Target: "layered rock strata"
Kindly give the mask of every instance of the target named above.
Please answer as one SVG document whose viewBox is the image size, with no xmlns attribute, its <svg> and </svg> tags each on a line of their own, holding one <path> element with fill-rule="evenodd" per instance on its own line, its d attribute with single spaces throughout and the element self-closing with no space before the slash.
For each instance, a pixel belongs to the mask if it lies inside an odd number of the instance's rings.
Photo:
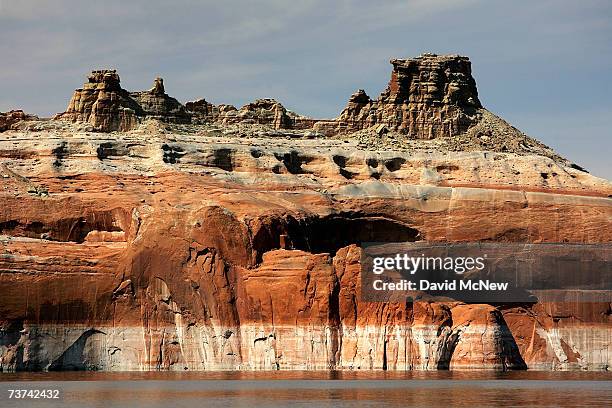
<svg viewBox="0 0 612 408">
<path fill-rule="evenodd" d="M 1 168 L 0 255 L 0 365 L 3 370 L 101 369 L 105 370 L 350 369 L 606 369 L 611 361 L 610 303 L 483 304 L 443 303 L 367 303 L 360 298 L 360 242 L 392 240 L 609 243 L 612 237 L 606 226 L 612 214 L 610 182 L 541 156 L 482 152 L 419 154 L 364 150 L 340 140 L 249 139 L 160 133 L 140 134 L 70 132 L 58 140 L 57 133 L 7 131 L 0 140 Z"/>
<path fill-rule="evenodd" d="M 0 112 L 0 132 L 2 132 L 14 128 L 18 128 L 19 123 L 26 121 L 33 120 L 38 120 L 38 117 L 26 113 L 21 110 L 12 110 L 4 113 Z"/>
<path fill-rule="evenodd" d="M 166 94 L 162 78 L 155 78 L 153 87 L 149 91 L 135 92 L 130 93 L 130 96 L 136 101 L 143 111 L 143 116 L 173 123 L 191 123 L 191 116 L 186 112 L 185 107 L 175 99 Z"/>
<path fill-rule="evenodd" d="M 319 122 L 293 114 L 273 99 L 259 100 L 240 109 L 201 100 L 182 105 L 167 95 L 160 78 L 148 92 L 123 91 L 115 71 L 94 71 L 83 88 L 76 91 L 62 120 L 41 120 L 16 112 L 1 116 L 0 163 L 0 370 L 231 370 L 276 369 L 419 370 L 483 368 L 492 369 L 609 369 L 612 362 L 612 303 L 579 301 L 572 297 L 563 302 L 469 304 L 451 300 L 443 302 L 366 302 L 361 298 L 360 259 L 362 242 L 491 242 L 611 244 L 612 184 L 565 160 L 480 107 L 467 58 L 426 55 L 413 60 L 396 60 L 389 88 L 374 102 L 362 90 L 354 95 L 338 120 Z M 346 131 L 348 137 L 328 137 Z"/>
<path fill-rule="evenodd" d="M 103 132 L 135 130 L 144 119 L 154 119 L 169 123 L 185 124 L 194 123 L 217 123 L 221 125 L 238 124 L 252 124 L 267 125 L 274 129 L 298 129 L 311 128 L 315 121 L 286 110 L 284 106 L 273 99 L 259 99 L 238 109 L 231 105 L 214 105 L 202 99 L 183 104 L 166 94 L 162 78 L 156 78 L 153 87 L 146 91 L 129 92 L 120 87 L 120 77 L 115 70 L 98 70 L 91 73 L 83 87 L 75 91 L 65 112 L 56 115 L 55 119 L 62 119 L 92 124 L 94 130 Z M 1 126 L 0 131 L 6 130 L 8 126 Z M 26 120 L 25 116 L 16 120 Z"/>
<path fill-rule="evenodd" d="M 263 125 L 275 129 L 308 129 L 312 128 L 316 120 L 303 116 L 287 110 L 281 103 L 273 99 L 258 99 L 238 109 L 232 105 L 215 105 L 208 102 L 204 99 L 188 102 L 185 105 L 187 112 L 192 115 L 192 121 L 195 123 L 213 123 L 221 125 L 241 124 L 250 125 Z"/>
<path fill-rule="evenodd" d="M 121 88 L 119 76 L 115 70 L 92 71 L 83 87 L 76 90 L 71 99 L 65 112 L 55 117 L 59 119 L 65 119 L 75 122 L 86 122 L 90 124 L 96 129 L 102 131 L 125 131 L 133 129 L 138 122 L 138 117 L 144 114 L 143 110 L 131 97 L 128 92 Z"/>
</svg>

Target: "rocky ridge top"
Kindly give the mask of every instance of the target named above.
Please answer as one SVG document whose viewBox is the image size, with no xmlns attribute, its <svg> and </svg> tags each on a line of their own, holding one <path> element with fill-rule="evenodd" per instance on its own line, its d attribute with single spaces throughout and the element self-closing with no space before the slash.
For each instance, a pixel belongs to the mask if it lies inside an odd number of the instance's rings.
<svg viewBox="0 0 612 408">
<path fill-rule="evenodd" d="M 129 92 L 121 87 L 119 75 L 115 70 L 100 70 L 92 71 L 83 87 L 75 90 L 66 110 L 49 121 L 19 112 L 0 113 L 0 131 L 15 130 L 73 132 L 81 130 L 103 132 L 147 132 L 182 133 L 208 136 L 227 135 L 233 137 L 265 137 L 310 138 L 356 140 L 360 148 L 380 150 L 440 152 L 451 151 L 485 151 L 542 155 L 571 166 L 571 164 L 547 146 L 529 137 L 484 108 L 480 102 L 469 58 L 457 55 L 424 54 L 413 59 L 391 59 L 392 71 L 388 87 L 374 101 L 361 89 L 350 96 L 347 105 L 336 119 L 314 119 L 291 112 L 275 99 L 259 99 L 240 108 L 226 104 L 215 105 L 203 98 L 183 104 L 166 93 L 163 78 L 156 78 L 150 90 Z"/>
</svg>

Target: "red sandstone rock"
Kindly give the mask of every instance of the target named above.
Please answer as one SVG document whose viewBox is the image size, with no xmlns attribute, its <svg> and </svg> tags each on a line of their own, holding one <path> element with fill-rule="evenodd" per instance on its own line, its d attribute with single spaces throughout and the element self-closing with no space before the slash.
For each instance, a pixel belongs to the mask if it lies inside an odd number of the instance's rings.
<svg viewBox="0 0 612 408">
<path fill-rule="evenodd" d="M 176 163 L 175 170 L 150 177 L 118 172 L 102 173 L 84 168 L 68 180 L 57 177 L 50 161 L 48 170 L 31 179 L 46 186 L 49 196 L 2 194 L 3 255 L 0 259 L 0 313 L 5 324 L 2 368 L 97 367 L 101 369 L 340 368 L 352 369 L 523 368 L 603 367 L 609 357 L 609 307 L 521 305 L 509 309 L 492 306 L 430 303 L 399 304 L 365 303 L 360 298 L 359 247 L 346 244 L 361 236 L 385 239 L 394 229 L 413 228 L 430 241 L 505 240 L 608 242 L 612 237 L 600 228 L 609 215 L 608 198 L 570 196 L 549 188 L 538 194 L 482 188 L 455 188 L 451 194 L 410 195 L 407 190 L 397 197 L 343 192 L 341 184 L 357 187 L 364 182 L 318 175 L 333 193 L 332 197 L 309 189 L 295 173 L 282 175 L 283 190 L 277 182 L 261 182 L 265 170 L 259 168 L 259 183 L 248 180 L 255 173 L 219 170 L 242 182 L 229 182 L 206 174 L 178 170 L 187 164 Z M 79 361 L 63 361 L 60 356 L 83 335 L 86 346 Z M 84 165 L 83 157 L 71 155 L 69 148 L 61 166 Z M 230 159 L 237 168 L 246 168 L 241 153 Z M 36 166 L 35 157 L 16 160 L 23 165 Z M 130 157 L 112 158 L 116 166 Z M 16 349 L 21 347 L 26 351 L 21 361 Z M 290 241 L 292 250 L 279 249 Z"/>
<path fill-rule="evenodd" d="M 211 122 L 215 121 L 218 117 L 219 113 L 219 108 L 203 99 L 198 99 L 198 100 L 187 102 L 185 104 L 185 108 L 188 113 L 192 116 L 192 120 L 196 123 L 202 123 Z"/>
<path fill-rule="evenodd" d="M 292 125 L 291 119 L 288 115 L 286 109 L 278 102 L 272 99 L 259 99 L 240 108 L 239 114 L 242 118 L 241 123 L 252 119 L 255 123 L 264 124 L 269 124 L 276 129 L 290 128 Z"/>
<path fill-rule="evenodd" d="M 245 105 L 238 109 L 231 105 L 220 105 L 216 106 L 208 102 L 204 99 L 200 99 L 195 101 L 187 102 L 185 106 L 188 113 L 192 115 L 193 120 L 197 123 L 217 123 L 223 125 L 238 124 L 265 125 L 275 129 L 302 129 L 311 128 L 316 121 L 296 114 L 292 112 L 287 111 L 283 105 L 274 99 L 260 99 Z"/>
<path fill-rule="evenodd" d="M 55 117 L 73 121 L 88 122 L 97 129 L 103 131 L 109 131 L 118 130 L 125 131 L 133 129 L 137 123 L 137 117 L 143 113 L 139 105 L 130 97 L 128 92 L 121 88 L 119 76 L 115 70 L 101 70 L 99 71 L 92 71 L 83 87 L 75 91 L 65 112 Z"/>
</svg>

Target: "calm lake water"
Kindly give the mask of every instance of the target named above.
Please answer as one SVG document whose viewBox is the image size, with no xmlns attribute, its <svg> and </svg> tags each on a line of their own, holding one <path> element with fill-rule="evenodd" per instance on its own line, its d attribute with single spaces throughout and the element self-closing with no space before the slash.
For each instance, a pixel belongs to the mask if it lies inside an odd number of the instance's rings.
<svg viewBox="0 0 612 408">
<path fill-rule="evenodd" d="M 475 371 L 471 372 L 417 372 L 399 373 L 379 372 L 365 373 L 343 372 L 244 372 L 191 373 L 146 372 L 112 373 L 89 372 L 35 373 L 0 373 L 0 407 L 144 407 L 148 408 L 217 407 L 351 407 L 355 406 L 372 407 L 412 406 L 417 407 L 559 407 L 599 407 L 612 406 L 612 373 L 568 372 L 516 372 L 502 373 Z M 60 389 L 60 400 L 8 399 L 8 389 Z"/>
</svg>

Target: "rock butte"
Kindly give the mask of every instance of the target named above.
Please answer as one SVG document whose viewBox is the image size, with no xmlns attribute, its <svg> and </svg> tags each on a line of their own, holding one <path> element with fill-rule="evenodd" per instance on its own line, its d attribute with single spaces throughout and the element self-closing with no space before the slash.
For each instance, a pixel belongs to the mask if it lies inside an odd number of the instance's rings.
<svg viewBox="0 0 612 408">
<path fill-rule="evenodd" d="M 160 78 L 149 91 L 131 92 L 122 89 L 116 71 L 93 71 L 83 88 L 76 90 L 66 111 L 49 121 L 16 111 L 0 114 L 0 294 L 0 369 L 5 370 L 101 369 L 106 370 L 331 369 L 582 369 L 605 370 L 611 366 L 611 303 L 466 304 L 460 303 L 368 303 L 360 300 L 359 242 L 390 240 L 611 243 L 611 183 L 593 176 L 482 108 L 467 57 L 426 55 L 414 59 L 394 60 L 390 86 L 375 101 L 359 90 L 336 120 L 316 120 L 287 111 L 279 102 L 266 98 L 239 108 L 200 100 L 183 104 L 168 95 Z"/>
</svg>

